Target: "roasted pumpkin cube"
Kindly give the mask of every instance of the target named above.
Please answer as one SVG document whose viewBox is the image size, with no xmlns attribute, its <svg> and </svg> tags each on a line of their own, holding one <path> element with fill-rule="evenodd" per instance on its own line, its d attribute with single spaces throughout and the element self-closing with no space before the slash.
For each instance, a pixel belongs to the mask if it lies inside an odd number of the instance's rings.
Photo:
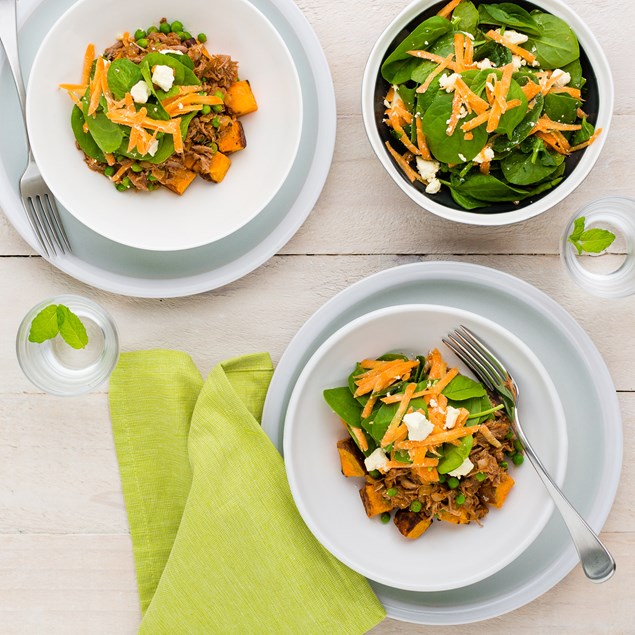
<svg viewBox="0 0 635 635">
<path fill-rule="evenodd" d="M 217 151 L 213 156 L 210 164 L 209 177 L 213 182 L 219 183 L 223 180 L 231 164 L 231 160 L 221 152 Z"/>
<path fill-rule="evenodd" d="M 224 153 L 230 153 L 243 150 L 247 145 L 243 127 L 240 121 L 234 120 L 231 124 L 221 131 L 218 140 L 218 149 Z"/>
<path fill-rule="evenodd" d="M 237 116 L 241 116 L 256 111 L 258 106 L 248 81 L 242 80 L 234 83 L 230 86 L 225 95 L 225 105 L 229 108 L 231 112 Z"/>
<path fill-rule="evenodd" d="M 341 468 L 342 474 L 347 477 L 363 477 L 366 473 L 363 454 L 360 452 L 352 438 L 348 437 L 337 442 L 337 447 L 340 458 Z"/>
<path fill-rule="evenodd" d="M 196 173 L 190 170 L 183 169 L 171 174 L 162 180 L 162 184 L 177 194 L 182 195 L 196 177 Z"/>
<path fill-rule="evenodd" d="M 429 528 L 432 522 L 432 519 L 420 512 L 416 513 L 408 510 L 400 510 L 395 513 L 394 522 L 402 535 L 410 539 L 417 539 Z"/>
<path fill-rule="evenodd" d="M 467 511 L 463 508 L 458 509 L 458 515 L 453 514 L 446 510 L 439 510 L 437 514 L 440 520 L 454 524 L 468 524 L 470 521 Z"/>
<path fill-rule="evenodd" d="M 375 485 L 369 483 L 360 489 L 360 494 L 368 517 L 372 517 L 381 513 L 390 511 L 393 507 L 392 502 L 381 493 L 375 489 Z"/>
<path fill-rule="evenodd" d="M 515 483 L 514 479 L 507 473 L 503 473 L 501 476 L 500 482 L 494 490 L 494 497 L 492 504 L 494 507 L 501 508 L 508 494 Z"/>
</svg>

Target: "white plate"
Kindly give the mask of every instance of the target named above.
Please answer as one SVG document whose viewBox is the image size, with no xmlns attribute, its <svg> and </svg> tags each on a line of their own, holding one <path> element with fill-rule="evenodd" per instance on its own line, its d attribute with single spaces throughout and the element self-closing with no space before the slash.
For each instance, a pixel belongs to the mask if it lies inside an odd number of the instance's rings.
<svg viewBox="0 0 635 635">
<path fill-rule="evenodd" d="M 246 0 L 216 0 L 212 3 L 203 3 L 198 0 L 180 0 L 177 9 L 171 0 L 154 0 L 151 4 L 126 0 L 81 0 L 62 15 L 44 39 L 32 66 L 27 93 L 27 122 L 34 156 L 44 178 L 58 201 L 83 224 L 110 240 L 139 249 L 170 251 L 190 249 L 214 242 L 240 229 L 266 207 L 285 181 L 297 153 L 302 127 L 302 96 L 298 76 L 292 59 L 281 37 L 266 17 Z M 239 77 L 249 80 L 258 103 L 258 111 L 241 118 L 247 141 L 246 150 L 231 155 L 232 164 L 223 182 L 215 185 L 198 177 L 181 197 L 163 188 L 151 193 L 118 192 L 110 181 L 84 164 L 84 154 L 78 150 L 70 124 L 72 102 L 58 84 L 79 82 L 84 53 L 88 42 L 94 43 L 98 55 L 114 43 L 117 34 L 158 23 L 160 17 L 174 15 L 175 10 L 185 27 L 197 33 L 206 32 L 210 52 L 230 55 L 239 65 Z"/>
<path fill-rule="evenodd" d="M 430 262 L 401 266 L 378 273 L 351 286 L 329 301 L 307 321 L 287 348 L 277 367 L 265 403 L 263 427 L 278 448 L 282 449 L 283 423 L 291 391 L 299 375 L 313 353 L 332 333 L 358 316 L 383 307 L 416 302 L 437 304 L 465 309 L 493 320 L 516 335 L 535 352 L 553 380 L 566 413 L 569 447 L 567 469 L 563 489 L 572 502 L 596 531 L 601 529 L 611 508 L 619 480 L 623 447 L 621 416 L 614 386 L 604 362 L 590 339 L 574 319 L 548 296 L 520 279 L 489 268 L 458 262 Z M 468 623 L 495 617 L 525 605 L 550 589 L 569 573 L 578 561 L 567 531 L 558 514 L 553 514 L 542 533 L 519 558 L 494 575 L 464 589 L 429 593 L 404 591 L 375 583 L 371 584 L 391 617 L 421 624 L 442 625 Z M 586 468 L 591 462 L 595 466 L 592 472 Z"/>
<path fill-rule="evenodd" d="M 460 309 L 430 305 L 400 305 L 378 310 L 357 318 L 328 338 L 313 355 L 299 377 L 291 395 L 284 426 L 284 456 L 289 483 L 297 506 L 308 527 L 325 547 L 341 561 L 372 580 L 396 588 L 414 591 L 443 591 L 473 584 L 497 572 L 523 552 L 541 532 L 553 510 L 553 503 L 536 472 L 527 464 L 509 471 L 516 482 L 502 509 L 491 508 L 480 525 L 455 526 L 435 521 L 422 537 L 414 542 L 403 537 L 395 527 L 386 527 L 376 518 L 368 520 L 358 493 L 360 481 L 342 477 L 335 444 L 345 435 L 339 418 L 329 408 L 322 397 L 324 389 L 346 385 L 347 379 L 358 360 L 375 358 L 389 351 L 401 352 L 413 357 L 438 347 L 450 367 L 458 367 L 461 373 L 474 377 L 461 361 L 441 343 L 450 331 L 463 324 L 484 339 L 505 362 L 523 391 L 523 424 L 529 438 L 552 475 L 561 485 L 566 470 L 567 446 L 565 415 L 553 383 L 539 360 L 522 341 L 492 321 Z"/>
<path fill-rule="evenodd" d="M 187 251 L 162 253 L 133 249 L 105 239 L 81 224 L 62 207 L 60 213 L 74 249 L 73 255 L 55 259 L 51 264 L 80 281 L 110 292 L 140 297 L 177 297 L 208 291 L 232 282 L 259 267 L 274 254 L 294 235 L 311 211 L 322 189 L 331 164 L 335 139 L 336 113 L 332 81 L 325 57 L 315 33 L 292 0 L 252 0 L 252 4 L 264 13 L 282 36 L 295 62 L 302 88 L 304 115 L 300 150 L 287 181 L 273 200 L 254 220 L 230 236 L 215 243 Z M 26 164 L 23 128 L 15 124 L 20 118 L 17 100 L 7 69 L 3 68 L 0 77 L 0 207 L 23 238 L 37 251 L 37 243 L 26 219 L 18 193 L 19 178 Z M 39 44 L 58 17 L 72 4 L 74 0 L 19 0 L 20 39 L 23 69 L 27 74 Z"/>
</svg>

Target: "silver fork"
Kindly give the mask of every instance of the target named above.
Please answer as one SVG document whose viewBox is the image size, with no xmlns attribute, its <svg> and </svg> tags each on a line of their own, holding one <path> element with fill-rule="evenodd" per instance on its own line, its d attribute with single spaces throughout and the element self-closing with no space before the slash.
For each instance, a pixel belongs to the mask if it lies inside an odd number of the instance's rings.
<svg viewBox="0 0 635 635">
<path fill-rule="evenodd" d="M 49 258 L 71 252 L 71 247 L 59 216 L 55 199 L 42 177 L 32 154 L 27 130 L 28 165 L 20 181 L 20 191 L 26 215 L 42 249 Z M 26 102 L 25 89 L 20 68 L 17 39 L 17 21 L 16 10 L 17 0 L 0 0 L 0 39 L 15 82 L 26 129 L 26 121 L 25 106 Z"/>
<path fill-rule="evenodd" d="M 527 438 L 520 423 L 517 410 L 519 395 L 519 388 L 513 378 L 499 358 L 490 350 L 484 342 L 465 326 L 461 326 L 442 340 L 477 376 L 490 391 L 496 393 L 501 397 L 512 422 L 512 427 L 528 458 L 540 477 L 562 516 L 568 529 L 578 553 L 584 573 L 593 582 L 600 583 L 610 579 L 615 572 L 616 566 L 614 559 L 595 533 L 567 499 L 548 473 Z"/>
</svg>

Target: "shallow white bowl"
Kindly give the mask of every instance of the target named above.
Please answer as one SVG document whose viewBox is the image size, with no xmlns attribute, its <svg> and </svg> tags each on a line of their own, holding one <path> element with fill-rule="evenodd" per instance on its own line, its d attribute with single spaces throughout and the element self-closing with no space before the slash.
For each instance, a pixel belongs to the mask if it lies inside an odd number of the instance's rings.
<svg viewBox="0 0 635 635">
<path fill-rule="evenodd" d="M 606 140 L 614 106 L 614 92 L 610 66 L 598 41 L 573 8 L 559 0 L 532 0 L 532 5 L 561 18 L 573 29 L 593 71 L 594 78 L 588 77 L 589 83 L 594 82 L 599 96 L 599 106 L 595 126 L 604 130 L 592 145 L 569 158 L 567 162 L 578 161 L 574 169 L 560 184 L 533 202 L 521 202 L 517 209 L 503 212 L 487 213 L 482 210 L 470 211 L 441 203 L 439 195 L 428 195 L 418 190 L 405 179 L 400 169 L 394 164 L 380 136 L 376 116 L 376 87 L 378 80 L 383 83 L 380 73 L 380 67 L 395 38 L 419 15 L 437 5 L 439 9 L 446 3 L 439 0 L 416 0 L 410 4 L 388 25 L 375 44 L 368 59 L 363 76 L 361 101 L 365 129 L 373 150 L 388 173 L 403 192 L 422 208 L 444 218 L 466 224 L 490 226 L 506 225 L 526 220 L 547 211 L 564 199 L 582 183 L 597 161 Z"/>
<path fill-rule="evenodd" d="M 331 336 L 313 355 L 297 381 L 290 400 L 284 427 L 284 453 L 288 479 L 294 499 L 303 518 L 316 537 L 333 555 L 364 576 L 391 587 L 415 591 L 440 591 L 466 586 L 492 575 L 520 555 L 541 532 L 553 510 L 553 504 L 536 473 L 527 462 L 518 468 L 509 466 L 516 483 L 502 509 L 491 509 L 481 524 L 458 526 L 436 522 L 420 539 L 413 541 L 404 538 L 392 524 L 385 527 L 378 518 L 367 519 L 358 491 L 364 482 L 360 479 L 346 479 L 341 475 L 336 442 L 346 434 L 342 425 L 323 400 L 323 389 L 344 385 L 356 361 L 392 351 L 423 355 L 435 347 L 442 347 L 441 338 L 463 323 L 484 338 L 509 366 L 521 388 L 523 425 L 538 454 L 560 485 L 566 470 L 567 444 L 565 416 L 554 386 L 541 363 L 528 347 L 508 331 L 488 319 L 463 310 L 431 305 L 402 305 L 375 311 L 353 321 Z M 447 348 L 443 347 L 443 355 L 451 366 L 457 366 L 463 374 L 472 375 Z"/>
<path fill-rule="evenodd" d="M 59 19 L 45 38 L 33 64 L 27 93 L 27 123 L 35 158 L 47 183 L 58 200 L 80 221 L 94 231 L 114 241 L 136 248 L 159 251 L 183 250 L 211 243 L 231 234 L 253 219 L 268 204 L 284 182 L 297 155 L 302 125 L 302 96 L 295 65 L 282 39 L 266 17 L 245 0 L 215 0 L 211 3 L 194 0 L 139 2 L 123 0 L 80 0 Z M 208 183 L 198 177 L 181 198 L 163 188 L 150 193 L 118 192 L 106 178 L 90 170 L 83 162 L 83 155 L 76 147 L 70 124 L 71 102 L 65 92 L 57 88 L 59 83 L 79 81 L 84 51 L 89 42 L 94 42 L 98 54 L 113 43 L 118 34 L 156 24 L 163 15 L 170 20 L 180 20 L 193 33 L 206 32 L 209 52 L 227 54 L 239 63 L 239 76 L 250 81 L 259 106 L 258 111 L 241 118 L 247 140 L 247 149 L 231 155 L 232 166 L 221 184 Z"/>
</svg>

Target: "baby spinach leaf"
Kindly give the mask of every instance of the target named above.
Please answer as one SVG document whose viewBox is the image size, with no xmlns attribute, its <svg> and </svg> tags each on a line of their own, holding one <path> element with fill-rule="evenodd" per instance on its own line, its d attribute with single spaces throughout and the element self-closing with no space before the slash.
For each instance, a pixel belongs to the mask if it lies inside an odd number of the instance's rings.
<svg viewBox="0 0 635 635">
<path fill-rule="evenodd" d="M 534 18 L 524 8 L 512 3 L 503 3 L 499 4 L 480 4 L 479 9 L 480 23 L 485 24 L 491 24 L 519 29 L 521 32 L 538 36 L 541 32 L 540 26 Z"/>
<path fill-rule="evenodd" d="M 540 31 L 539 35 L 532 34 L 529 39 L 523 46 L 528 50 L 534 53 L 542 69 L 550 69 L 561 68 L 579 58 L 580 53 L 578 41 L 572 29 L 561 19 L 553 15 L 534 10 L 530 15 L 538 23 Z"/>
<path fill-rule="evenodd" d="M 496 67 L 501 67 L 512 62 L 512 53 L 508 48 L 503 46 L 492 40 L 488 40 L 483 44 L 476 47 L 474 53 L 474 61 L 480 61 L 486 58 L 490 60 Z"/>
<path fill-rule="evenodd" d="M 84 131 L 85 119 L 83 114 L 79 107 L 74 106 L 71 115 L 71 127 L 78 144 L 83 152 L 89 157 L 101 162 L 105 162 L 104 154 L 91 135 Z"/>
<path fill-rule="evenodd" d="M 585 229 L 586 221 L 586 217 L 580 217 L 575 220 L 573 230 L 567 240 L 576 247 L 580 256 L 583 252 L 592 253 L 600 253 L 609 247 L 614 241 L 616 237 L 613 233 L 606 229 L 598 228 Z"/>
<path fill-rule="evenodd" d="M 489 206 L 489 202 L 480 201 L 474 198 L 464 194 L 459 191 L 455 188 L 449 183 L 445 183 L 450 189 L 451 195 L 454 201 L 458 204 L 465 209 L 469 210 L 476 209 Z"/>
<path fill-rule="evenodd" d="M 383 437 L 391 421 L 400 404 L 396 403 L 394 404 L 382 404 L 374 418 L 374 421 L 365 420 L 362 424 L 374 440 L 379 443 Z"/>
<path fill-rule="evenodd" d="M 124 135 L 121 127 L 113 122 L 102 112 L 96 112 L 94 116 L 90 115 L 85 117 L 86 124 L 91 135 L 98 147 L 105 153 L 111 153 L 117 151 L 121 144 Z"/>
<path fill-rule="evenodd" d="M 452 23 L 456 30 L 466 32 L 476 36 L 479 19 L 479 12 L 471 1 L 464 1 L 454 8 L 452 15 Z"/>
<path fill-rule="evenodd" d="M 173 58 L 180 63 L 193 70 L 194 68 L 194 64 L 191 58 L 187 54 L 180 55 L 176 53 L 166 53 L 169 57 Z"/>
<path fill-rule="evenodd" d="M 575 132 L 573 138 L 573 145 L 577 145 L 584 142 L 588 141 L 594 133 L 595 129 L 593 125 L 587 121 L 586 117 L 584 117 L 581 122 L 581 129 L 576 131 Z"/>
<path fill-rule="evenodd" d="M 355 379 L 357 375 L 361 374 L 367 370 L 363 369 L 359 363 L 358 363 L 353 371 L 349 376 L 347 382 L 349 390 L 353 396 L 357 388 L 355 383 Z M 357 401 L 364 406 L 367 402 L 369 398 L 368 395 L 364 395 L 356 398 Z"/>
<path fill-rule="evenodd" d="M 398 450 L 394 452 L 394 460 L 404 463 L 411 463 L 413 462 L 408 451 L 406 450 Z"/>
<path fill-rule="evenodd" d="M 463 180 L 455 179 L 452 180 L 452 187 L 464 194 L 475 199 L 487 202 L 488 203 L 520 200 L 527 195 L 527 191 L 513 187 L 505 183 L 491 174 L 487 175 L 479 173 L 470 173 Z"/>
<path fill-rule="evenodd" d="M 146 61 L 147 58 L 142 61 L 140 68 L 144 80 L 149 87 L 152 94 L 156 100 L 156 103 L 150 103 L 146 104 L 149 118 L 164 120 L 169 120 L 170 116 L 160 102 L 157 90 L 152 81 L 151 72 L 150 67 Z"/>
<path fill-rule="evenodd" d="M 411 79 L 412 71 L 420 65 L 421 60 L 406 53 L 411 50 L 429 50 L 433 43 L 452 29 L 450 21 L 438 16 L 433 16 L 420 24 L 411 34 L 404 38 L 394 51 L 387 58 L 382 65 L 381 72 L 384 79 L 392 84 L 401 84 Z"/>
<path fill-rule="evenodd" d="M 441 456 L 437 469 L 439 474 L 446 474 L 456 469 L 468 458 L 473 445 L 473 437 L 469 435 L 462 438 L 459 445 L 446 444 L 442 447 Z"/>
<path fill-rule="evenodd" d="M 451 53 L 454 53 L 454 33 L 450 32 L 442 36 L 428 47 L 425 49 L 430 52 L 445 58 Z M 423 83 L 428 76 L 439 64 L 428 60 L 423 60 L 416 58 L 420 64 L 414 68 L 409 78 L 418 83 Z"/>
<path fill-rule="evenodd" d="M 544 102 L 544 98 L 540 92 L 535 100 L 533 108 L 527 111 L 523 119 L 512 132 L 511 137 L 507 138 L 500 136 L 495 137 L 492 143 L 492 147 L 495 152 L 501 154 L 509 151 L 527 138 L 531 133 L 542 113 Z"/>
<path fill-rule="evenodd" d="M 517 99 L 521 101 L 520 106 L 507 111 L 501 116 L 499 124 L 496 130 L 497 133 L 505 134 L 511 139 L 514 130 L 518 124 L 522 121 L 527 112 L 528 106 L 527 98 L 518 83 L 512 79 L 507 100 Z"/>
<path fill-rule="evenodd" d="M 442 394 L 446 396 L 449 400 L 457 401 L 461 401 L 475 397 L 479 398 L 486 394 L 486 391 L 482 384 L 463 375 L 456 375 L 443 390 Z"/>
<path fill-rule="evenodd" d="M 571 79 L 568 86 L 575 88 L 581 89 L 587 81 L 583 76 L 583 72 L 581 64 L 578 58 L 572 62 L 562 67 L 562 70 L 569 73 L 571 77 Z"/>
<path fill-rule="evenodd" d="M 512 184 L 521 186 L 534 184 L 539 182 L 551 175 L 564 160 L 564 155 L 550 152 L 543 146 L 537 154 L 525 154 L 518 150 L 512 152 L 500 161 L 501 168 L 506 179 Z"/>
<path fill-rule="evenodd" d="M 353 427 L 361 428 L 361 417 L 362 407 L 352 395 L 347 387 L 336 388 L 324 390 L 323 395 L 326 402 L 329 406 L 344 422 Z"/>
<path fill-rule="evenodd" d="M 450 164 L 463 163 L 472 159 L 481 151 L 488 141 L 488 134 L 485 129 L 485 125 L 480 126 L 473 130 L 473 136 L 472 140 L 466 140 L 459 124 L 449 137 L 446 131 L 452 111 L 453 95 L 441 90 L 435 97 L 432 103 L 425 113 L 422 119 L 422 127 L 432 154 L 437 160 Z M 467 122 L 477 114 L 473 112 L 460 121 Z"/>
<path fill-rule="evenodd" d="M 580 102 L 571 96 L 565 93 L 548 93 L 544 98 L 544 112 L 555 122 L 570 124 L 576 121 L 577 117 L 577 112 Z"/>
<path fill-rule="evenodd" d="M 382 355 L 377 358 L 377 360 L 382 361 L 396 361 L 394 360 L 409 361 L 409 357 L 402 353 L 394 353 L 390 352 Z"/>
<path fill-rule="evenodd" d="M 185 65 L 179 58 L 186 56 L 166 55 L 154 52 L 145 56 L 142 61 L 141 66 L 147 65 L 148 69 L 158 65 L 163 65 L 171 67 L 175 72 L 175 76 L 174 83 L 178 85 L 200 85 L 201 83 L 192 70 Z"/>
<path fill-rule="evenodd" d="M 114 60 L 110 65 L 107 72 L 107 77 L 108 85 L 115 99 L 121 100 L 130 91 L 133 86 L 143 79 L 140 67 L 128 59 L 124 58 Z"/>
</svg>

